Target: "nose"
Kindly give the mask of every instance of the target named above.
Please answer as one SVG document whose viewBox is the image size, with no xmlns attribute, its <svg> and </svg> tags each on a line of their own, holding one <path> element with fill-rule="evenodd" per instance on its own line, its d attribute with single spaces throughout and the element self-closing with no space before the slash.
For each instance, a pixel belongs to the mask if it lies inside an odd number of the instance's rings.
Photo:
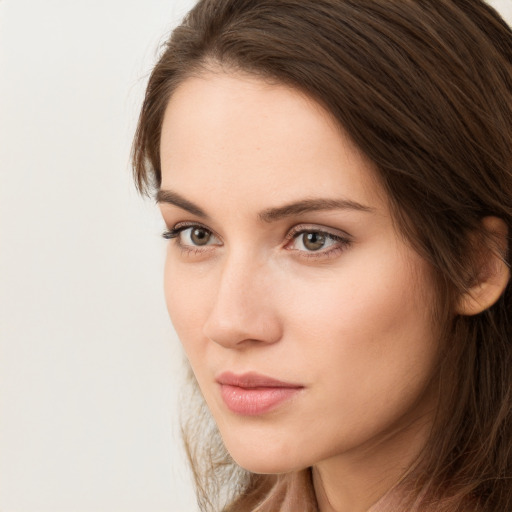
<svg viewBox="0 0 512 512">
<path fill-rule="evenodd" d="M 216 290 L 216 294 L 213 299 L 213 306 L 203 328 L 204 335 L 212 341 L 226 348 L 242 349 L 249 346 L 276 343 L 282 336 L 282 327 L 278 312 L 278 308 L 274 306 L 275 292 L 275 280 L 267 264 L 254 262 L 252 258 L 239 255 L 227 258 L 219 272 Z"/>
</svg>

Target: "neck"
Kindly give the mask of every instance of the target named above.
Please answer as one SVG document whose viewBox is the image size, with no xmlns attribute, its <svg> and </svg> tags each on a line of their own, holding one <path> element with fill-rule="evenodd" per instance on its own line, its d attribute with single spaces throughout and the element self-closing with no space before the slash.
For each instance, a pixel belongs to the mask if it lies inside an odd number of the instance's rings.
<svg viewBox="0 0 512 512">
<path fill-rule="evenodd" d="M 430 415 L 426 415 L 405 426 L 398 427 L 384 436 L 372 440 L 362 447 L 358 447 L 357 451 L 345 453 L 321 462 L 313 468 L 313 483 L 320 512 L 401 512 L 398 504 L 404 496 L 401 483 L 417 459 L 428 438 L 431 427 Z"/>
</svg>

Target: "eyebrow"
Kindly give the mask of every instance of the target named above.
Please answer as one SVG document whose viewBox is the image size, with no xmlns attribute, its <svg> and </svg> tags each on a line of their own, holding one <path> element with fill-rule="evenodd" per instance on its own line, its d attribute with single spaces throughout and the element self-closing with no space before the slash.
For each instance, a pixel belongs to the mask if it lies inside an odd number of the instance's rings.
<svg viewBox="0 0 512 512">
<path fill-rule="evenodd" d="M 165 190 L 159 189 L 156 194 L 155 198 L 157 203 L 165 203 L 174 205 L 192 214 L 206 219 L 208 216 L 202 209 L 190 201 L 175 192 L 169 190 Z"/>
<path fill-rule="evenodd" d="M 280 207 L 270 208 L 260 212 L 259 217 L 263 222 L 273 222 L 291 216 L 317 211 L 344 210 L 353 210 L 365 212 L 375 212 L 374 208 L 366 206 L 351 200 L 341 199 L 311 198 L 313 199 L 305 199 L 293 202 Z"/>
<path fill-rule="evenodd" d="M 317 211 L 346 210 L 354 210 L 364 212 L 374 212 L 375 208 L 370 207 L 351 200 L 343 199 L 315 198 L 306 198 L 278 207 L 267 208 L 258 214 L 261 221 L 269 223 L 277 221 L 287 217 Z M 156 198 L 156 203 L 165 203 L 174 205 L 192 214 L 205 219 L 209 217 L 204 210 L 190 201 L 173 191 L 161 189 L 157 191 Z"/>
</svg>

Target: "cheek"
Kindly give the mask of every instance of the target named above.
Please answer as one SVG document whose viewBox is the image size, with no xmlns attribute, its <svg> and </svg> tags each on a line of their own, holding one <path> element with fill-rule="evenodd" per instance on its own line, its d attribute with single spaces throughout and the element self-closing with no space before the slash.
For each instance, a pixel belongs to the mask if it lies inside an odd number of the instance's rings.
<svg viewBox="0 0 512 512">
<path fill-rule="evenodd" d="M 428 318 L 429 294 L 425 293 L 426 279 L 420 277 L 426 272 L 421 261 L 415 261 L 414 265 L 395 254 L 386 254 L 385 247 L 379 254 L 379 258 L 358 254 L 354 257 L 348 256 L 339 267 L 320 273 L 303 274 L 282 282 L 281 290 L 287 290 L 279 299 L 287 306 L 285 315 L 292 320 L 291 329 L 299 318 L 299 326 L 311 335 L 319 329 L 326 331 L 340 332 L 385 334 L 388 330 L 396 330 L 402 326 L 408 329 L 419 323 L 423 324 Z"/>
<path fill-rule="evenodd" d="M 165 264 L 164 279 L 164 286 L 165 298 L 168 312 L 175 330 L 189 358 L 193 355 L 191 351 L 201 349 L 196 342 L 205 320 L 205 311 L 207 310 L 209 287 L 205 285 L 204 279 L 199 279 L 191 269 L 179 264 L 175 258 L 168 257 Z"/>
<path fill-rule="evenodd" d="M 405 258 L 381 250 L 379 258 L 372 258 L 369 262 L 362 257 L 357 261 L 347 261 L 346 270 L 341 268 L 327 276 L 315 279 L 314 286 L 309 282 L 297 280 L 288 291 L 288 309 L 284 315 L 289 321 L 286 330 L 309 365 L 309 370 L 332 376 L 321 381 L 334 386 L 334 379 L 340 389 L 351 389 L 352 395 L 364 402 L 382 390 L 393 392 L 393 388 L 403 389 L 414 374 L 426 381 L 431 373 L 437 351 L 437 342 L 431 319 L 434 296 L 429 282 L 427 266 L 413 254 Z"/>
<path fill-rule="evenodd" d="M 305 302 L 297 298 L 302 289 L 290 294 L 290 323 L 288 331 L 294 350 L 289 352 L 311 383 L 311 399 L 306 402 L 297 422 L 297 434 L 304 443 L 301 418 L 310 418 L 308 439 L 311 446 L 318 450 L 314 457 L 327 458 L 373 438 L 380 433 L 400 428 L 401 422 L 413 421 L 433 406 L 428 391 L 435 370 L 438 351 L 436 335 L 433 331 L 430 313 L 433 297 L 428 292 L 428 282 L 421 284 L 416 270 L 409 272 L 408 266 L 378 264 L 361 272 L 344 275 L 340 272 L 313 292 L 309 290 L 309 299 Z"/>
</svg>

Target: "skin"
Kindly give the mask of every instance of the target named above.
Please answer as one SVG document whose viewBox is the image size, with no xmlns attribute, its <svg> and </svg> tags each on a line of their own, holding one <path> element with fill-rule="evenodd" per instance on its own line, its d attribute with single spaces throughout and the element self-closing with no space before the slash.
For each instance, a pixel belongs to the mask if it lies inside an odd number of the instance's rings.
<svg viewBox="0 0 512 512">
<path fill-rule="evenodd" d="M 165 291 L 168 311 L 228 451 L 243 468 L 260 473 L 282 473 L 313 467 L 314 484 L 321 512 L 379 510 L 378 500 L 395 485 L 424 445 L 435 406 L 433 392 L 438 338 L 431 321 L 434 293 L 430 268 L 396 231 L 385 195 L 373 166 L 319 105 L 293 89 L 240 74 L 213 71 L 185 80 L 171 96 L 165 115 L 161 140 L 162 181 L 159 206 L 168 229 L 184 228 L 169 242 L 165 270 Z M 232 413 L 222 400 L 216 377 L 224 370 L 240 374 L 251 371 L 303 386 L 299 393 L 273 411 L 253 417 Z M 296 202 L 320 198 L 331 200 L 329 209 L 287 212 L 280 217 L 268 212 Z M 190 224 L 206 227 L 207 245 L 198 245 L 191 236 Z M 313 252 L 304 236 L 326 232 L 325 245 Z"/>
</svg>

